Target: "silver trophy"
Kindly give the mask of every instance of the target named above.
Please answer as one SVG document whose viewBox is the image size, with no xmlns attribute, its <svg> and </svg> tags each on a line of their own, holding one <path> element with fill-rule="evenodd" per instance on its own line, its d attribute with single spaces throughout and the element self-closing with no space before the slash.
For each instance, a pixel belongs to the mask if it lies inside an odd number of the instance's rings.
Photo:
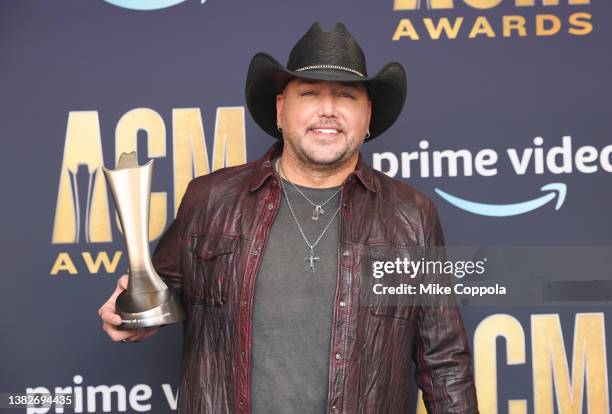
<svg viewBox="0 0 612 414">
<path fill-rule="evenodd" d="M 150 258 L 148 231 L 150 194 L 153 160 L 142 166 L 138 164 L 136 152 L 122 153 L 114 170 L 103 168 L 105 176 L 111 190 L 121 225 L 127 250 L 129 269 L 128 288 L 116 298 L 116 312 L 123 319 L 119 329 L 132 329 L 162 325 L 184 320 L 185 314 L 179 295 L 171 285 L 167 285 L 155 271 Z"/>
</svg>

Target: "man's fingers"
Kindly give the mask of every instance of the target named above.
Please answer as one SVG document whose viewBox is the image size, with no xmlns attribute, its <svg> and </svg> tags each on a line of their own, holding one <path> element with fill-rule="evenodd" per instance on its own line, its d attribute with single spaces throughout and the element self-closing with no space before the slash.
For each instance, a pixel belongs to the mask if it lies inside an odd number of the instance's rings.
<svg viewBox="0 0 612 414">
<path fill-rule="evenodd" d="M 113 341 L 121 341 L 121 340 L 129 338 L 131 336 L 133 336 L 133 332 L 128 331 L 124 331 L 118 330 L 115 326 L 105 322 L 104 324 L 103 322 L 103 329 L 107 334 Z"/>
<path fill-rule="evenodd" d="M 106 323 L 103 324 L 103 329 L 113 341 L 120 341 L 126 339 L 130 339 L 136 336 L 139 336 L 139 333 L 134 330 L 119 330 L 113 325 Z"/>
<path fill-rule="evenodd" d="M 115 308 L 116 298 L 125 290 L 127 289 L 128 281 L 128 275 L 126 274 L 121 276 L 118 280 L 116 289 L 106 302 L 100 307 L 98 311 L 98 315 L 102 317 L 103 312 L 107 309 L 110 309 L 114 314 Z"/>
<path fill-rule="evenodd" d="M 105 322 L 103 325 L 103 329 L 113 341 L 119 341 L 126 340 L 130 342 L 138 342 L 154 334 L 158 331 L 159 327 L 144 328 L 129 330 L 118 330 L 115 326 Z"/>
<path fill-rule="evenodd" d="M 128 340 L 132 342 L 138 342 L 154 334 L 158 331 L 158 327 L 148 327 L 150 328 L 145 328 L 139 329 L 134 331 L 134 336 L 130 337 Z"/>
<path fill-rule="evenodd" d="M 123 274 L 118 280 L 117 287 L 123 289 L 121 290 L 125 290 L 127 289 L 129 276 L 127 274 Z"/>
<path fill-rule="evenodd" d="M 100 317 L 104 307 L 109 307 L 114 313 L 115 307 L 116 299 L 123 291 L 127 289 L 128 281 L 128 274 L 121 276 L 118 281 L 116 289 L 106 302 L 99 310 Z"/>
<path fill-rule="evenodd" d="M 119 341 L 126 340 L 130 342 L 138 342 L 143 339 L 156 333 L 159 328 L 158 327 L 134 329 L 132 330 L 119 330 L 118 327 L 122 323 L 122 319 L 116 312 L 115 304 L 117 298 L 123 291 L 127 289 L 129 276 L 125 274 L 118 279 L 116 289 L 107 301 L 99 308 L 98 313 L 103 322 L 103 331 L 114 341 Z"/>
<path fill-rule="evenodd" d="M 117 296 L 127 289 L 128 283 L 128 275 L 126 274 L 124 275 L 123 275 L 119 278 L 117 283 L 117 287 L 107 302 L 112 302 L 113 306 L 115 304 Z"/>
<path fill-rule="evenodd" d="M 138 335 L 134 335 L 128 338 L 128 341 L 136 343 L 141 341 L 145 336 L 145 334 L 142 334 Z"/>
<path fill-rule="evenodd" d="M 159 331 L 159 327 L 151 327 L 153 328 L 148 328 L 146 333 L 145 333 L 141 339 L 144 339 L 153 335 Z"/>
<path fill-rule="evenodd" d="M 101 308 L 100 315 L 101 319 L 106 323 L 116 326 L 118 326 L 122 323 L 122 319 L 119 315 L 115 313 L 113 308 L 109 306 L 104 306 Z"/>
</svg>

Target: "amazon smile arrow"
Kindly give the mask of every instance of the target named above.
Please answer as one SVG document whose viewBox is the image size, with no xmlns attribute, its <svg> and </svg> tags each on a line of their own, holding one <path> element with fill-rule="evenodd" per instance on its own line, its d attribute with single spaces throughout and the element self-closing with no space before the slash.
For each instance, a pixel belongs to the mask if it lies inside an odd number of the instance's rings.
<svg viewBox="0 0 612 414">
<path fill-rule="evenodd" d="M 187 0 L 103 0 L 116 6 L 128 9 L 137 10 L 156 10 L 173 6 L 181 3 Z M 202 5 L 206 0 L 201 0 Z"/>
<path fill-rule="evenodd" d="M 501 217 L 513 216 L 526 213 L 536 209 L 544 205 L 557 197 L 557 201 L 555 206 L 555 210 L 559 210 L 565 199 L 567 187 L 565 183 L 550 183 L 541 187 L 540 191 L 551 191 L 546 194 L 531 200 L 512 204 L 492 204 L 480 203 L 460 198 L 436 188 L 435 192 L 451 204 L 459 208 L 472 213 L 486 216 Z"/>
</svg>

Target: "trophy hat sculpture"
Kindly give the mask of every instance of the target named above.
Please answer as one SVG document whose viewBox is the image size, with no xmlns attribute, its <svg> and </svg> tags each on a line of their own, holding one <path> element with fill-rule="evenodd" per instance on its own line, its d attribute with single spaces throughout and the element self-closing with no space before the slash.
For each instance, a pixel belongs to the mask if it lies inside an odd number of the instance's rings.
<svg viewBox="0 0 612 414">
<path fill-rule="evenodd" d="M 150 193 L 153 165 L 153 159 L 141 167 L 138 163 L 136 152 L 121 153 L 114 171 L 103 167 L 104 173 L 112 193 L 126 244 L 129 267 L 128 287 L 116 299 L 116 312 L 123 318 L 119 329 L 132 329 L 162 325 L 184 320 L 185 315 L 179 295 L 171 285 L 167 285 L 156 272 L 150 259 L 149 240 L 148 234 Z"/>
</svg>

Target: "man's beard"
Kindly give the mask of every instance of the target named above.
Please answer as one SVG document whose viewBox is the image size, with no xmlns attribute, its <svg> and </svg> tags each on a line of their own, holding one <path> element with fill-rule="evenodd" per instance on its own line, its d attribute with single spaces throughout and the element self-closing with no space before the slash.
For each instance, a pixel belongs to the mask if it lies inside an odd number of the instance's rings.
<svg viewBox="0 0 612 414">
<path fill-rule="evenodd" d="M 325 157 L 327 159 L 321 159 L 314 154 L 315 151 L 310 151 L 300 144 L 310 138 L 303 136 L 296 144 L 296 140 L 284 140 L 285 145 L 291 146 L 300 162 L 306 165 L 312 165 L 314 168 L 322 170 L 332 170 L 337 169 L 350 159 L 358 150 L 358 148 L 351 148 L 350 145 L 346 145 L 331 158 Z"/>
</svg>

